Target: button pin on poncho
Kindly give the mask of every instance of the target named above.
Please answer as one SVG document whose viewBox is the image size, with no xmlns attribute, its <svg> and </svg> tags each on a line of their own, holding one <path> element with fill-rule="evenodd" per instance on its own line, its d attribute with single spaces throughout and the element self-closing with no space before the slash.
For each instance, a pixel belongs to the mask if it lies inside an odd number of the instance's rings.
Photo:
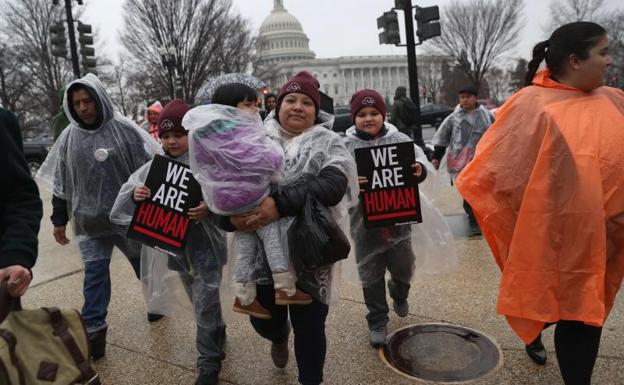
<svg viewBox="0 0 624 385">
<path fill-rule="evenodd" d="M 101 149 L 97 149 L 94 154 L 95 158 L 98 162 L 103 162 L 107 159 L 109 155 L 109 151 L 113 149 L 109 149 L 99 148 Z"/>
</svg>

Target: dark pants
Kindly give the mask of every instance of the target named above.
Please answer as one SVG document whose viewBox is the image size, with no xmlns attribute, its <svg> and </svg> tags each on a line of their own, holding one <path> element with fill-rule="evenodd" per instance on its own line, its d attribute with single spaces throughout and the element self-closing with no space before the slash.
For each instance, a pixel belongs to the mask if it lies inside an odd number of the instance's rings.
<svg viewBox="0 0 624 385">
<path fill-rule="evenodd" d="M 250 317 L 251 324 L 259 335 L 275 343 L 283 343 L 288 337 L 288 317 L 289 313 L 294 333 L 294 347 L 299 375 L 299 382 L 304 385 L 319 385 L 323 380 L 323 370 L 326 352 L 325 321 L 329 310 L 329 306 L 316 301 L 309 305 L 297 305 L 283 306 L 275 305 L 275 293 L 273 285 L 257 285 L 257 300 L 271 313 L 272 319 L 266 320 Z"/>
<path fill-rule="evenodd" d="M 390 273 L 391 278 L 388 282 L 388 287 L 391 298 L 397 302 L 403 302 L 407 300 L 414 269 L 415 256 L 412 250 L 410 232 L 405 233 L 408 238 L 393 245 L 389 243 L 382 252 L 371 254 L 369 250 L 379 249 L 379 239 L 374 237 L 381 237 L 383 233 L 379 234 L 369 231 L 371 237 L 366 237 L 356 244 L 356 259 L 358 266 L 358 271 L 363 287 L 364 300 L 369 312 L 366 317 L 370 330 L 376 330 L 386 325 L 389 320 L 388 314 L 389 310 L 386 298 L 385 281 L 386 270 Z M 395 234 L 396 239 L 402 237 Z"/>
<path fill-rule="evenodd" d="M 197 365 L 197 369 L 201 372 L 209 374 L 218 374 L 221 369 L 221 364 L 225 356 L 224 347 L 226 339 L 226 327 L 222 320 L 218 281 L 210 285 L 205 285 L 202 281 L 202 277 L 198 274 L 192 275 L 184 270 L 179 272 L 180 276 L 190 300 L 193 304 L 195 313 L 197 327 L 196 338 L 196 347 L 198 352 Z M 211 298 L 212 300 L 206 302 L 204 298 Z M 220 272 L 218 276 L 220 279 Z"/>
<path fill-rule="evenodd" d="M 586 325 L 578 321 L 558 321 L 555 330 L 555 346 L 557 358 L 564 383 L 567 385 L 590 385 L 593 369 L 597 356 L 599 348 L 602 328 Z"/>
<path fill-rule="evenodd" d="M 471 207 L 466 200 L 463 200 L 463 207 L 465 211 L 468 216 L 468 218 L 470 226 L 477 226 L 478 224 L 475 216 Z"/>
</svg>

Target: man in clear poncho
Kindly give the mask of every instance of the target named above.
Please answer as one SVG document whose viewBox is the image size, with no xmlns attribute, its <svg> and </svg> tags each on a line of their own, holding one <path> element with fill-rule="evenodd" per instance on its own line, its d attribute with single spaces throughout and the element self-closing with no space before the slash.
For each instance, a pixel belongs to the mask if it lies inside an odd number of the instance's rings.
<svg viewBox="0 0 624 385">
<path fill-rule="evenodd" d="M 216 216 L 209 214 L 206 204 L 202 202 L 199 206 L 190 209 L 188 215 L 193 221 L 189 223 L 186 248 L 176 256 L 170 256 L 153 248 L 143 245 L 141 256 L 141 278 L 143 290 L 149 311 L 155 313 L 176 316 L 189 310 L 188 301 L 192 302 L 197 328 L 196 341 L 198 378 L 196 384 L 201 385 L 217 384 L 222 359 L 224 358 L 225 326 L 222 317 L 219 295 L 222 270 L 227 258 L 225 235 L 213 222 Z M 183 101 L 176 99 L 167 104 L 160 114 L 158 125 L 158 134 L 165 150 L 165 155 L 185 164 L 189 165 L 188 132 L 181 126 L 182 118 L 189 108 Z M 111 214 L 111 221 L 125 226 L 129 225 L 136 207 L 135 203 L 145 199 L 145 194 L 140 195 L 152 164 L 151 160 L 135 172 L 121 188 Z"/>
<path fill-rule="evenodd" d="M 84 299 L 82 314 L 92 346 L 92 357 L 97 360 L 105 354 L 107 324 L 106 319 L 111 293 L 109 266 L 112 250 L 115 245 L 127 256 L 138 278 L 140 266 L 140 244 L 125 238 L 125 228 L 111 223 L 109 215 L 120 187 L 134 171 L 151 159 L 153 154 L 160 151 L 156 142 L 133 122 L 114 111 L 112 102 L 98 78 L 93 73 L 70 83 L 65 93 L 63 104 L 65 112 L 71 123 L 61 134 L 38 173 L 38 178 L 44 187 L 53 193 L 53 212 L 51 219 L 54 225 L 54 237 L 59 244 L 66 245 L 70 242 L 66 235 L 66 224 L 71 220 L 76 239 L 85 267 L 83 291 Z"/>
</svg>

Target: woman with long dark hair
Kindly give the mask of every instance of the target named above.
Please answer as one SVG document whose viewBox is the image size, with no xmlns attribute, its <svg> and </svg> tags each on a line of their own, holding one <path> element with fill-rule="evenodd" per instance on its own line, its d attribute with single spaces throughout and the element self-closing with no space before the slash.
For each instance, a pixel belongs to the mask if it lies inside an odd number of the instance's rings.
<svg viewBox="0 0 624 385">
<path fill-rule="evenodd" d="M 588 22 L 576 22 L 560 26 L 549 38 L 535 46 L 524 88 L 510 98 L 499 110 L 496 123 L 488 130 L 478 145 L 475 158 L 457 178 L 458 189 L 473 208 L 502 273 L 497 311 L 505 316 L 512 329 L 527 345 L 527 351 L 533 360 L 544 365 L 547 356 L 540 339 L 543 328 L 555 323 L 555 350 L 565 385 L 589 385 L 599 348 L 602 327 L 612 307 L 624 273 L 624 151 L 624 92 L 604 86 L 604 75 L 611 63 L 606 30 L 599 25 Z M 547 68 L 538 70 L 544 60 Z"/>
</svg>

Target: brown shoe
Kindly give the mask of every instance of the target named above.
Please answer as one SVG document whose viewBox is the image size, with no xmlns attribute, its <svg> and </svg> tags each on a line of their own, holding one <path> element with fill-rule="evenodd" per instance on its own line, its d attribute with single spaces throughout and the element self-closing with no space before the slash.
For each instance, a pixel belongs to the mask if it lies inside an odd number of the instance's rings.
<svg viewBox="0 0 624 385">
<path fill-rule="evenodd" d="M 288 296 L 283 290 L 277 289 L 275 292 L 275 303 L 278 305 L 307 305 L 312 303 L 313 301 L 312 297 L 308 294 L 297 289 L 294 295 Z"/>
<path fill-rule="evenodd" d="M 238 298 L 235 298 L 235 301 L 232 310 L 239 313 L 247 314 L 253 317 L 261 319 L 267 319 L 265 320 L 271 319 L 271 313 L 266 309 L 255 299 L 251 304 L 244 306 L 241 304 Z"/>
</svg>

